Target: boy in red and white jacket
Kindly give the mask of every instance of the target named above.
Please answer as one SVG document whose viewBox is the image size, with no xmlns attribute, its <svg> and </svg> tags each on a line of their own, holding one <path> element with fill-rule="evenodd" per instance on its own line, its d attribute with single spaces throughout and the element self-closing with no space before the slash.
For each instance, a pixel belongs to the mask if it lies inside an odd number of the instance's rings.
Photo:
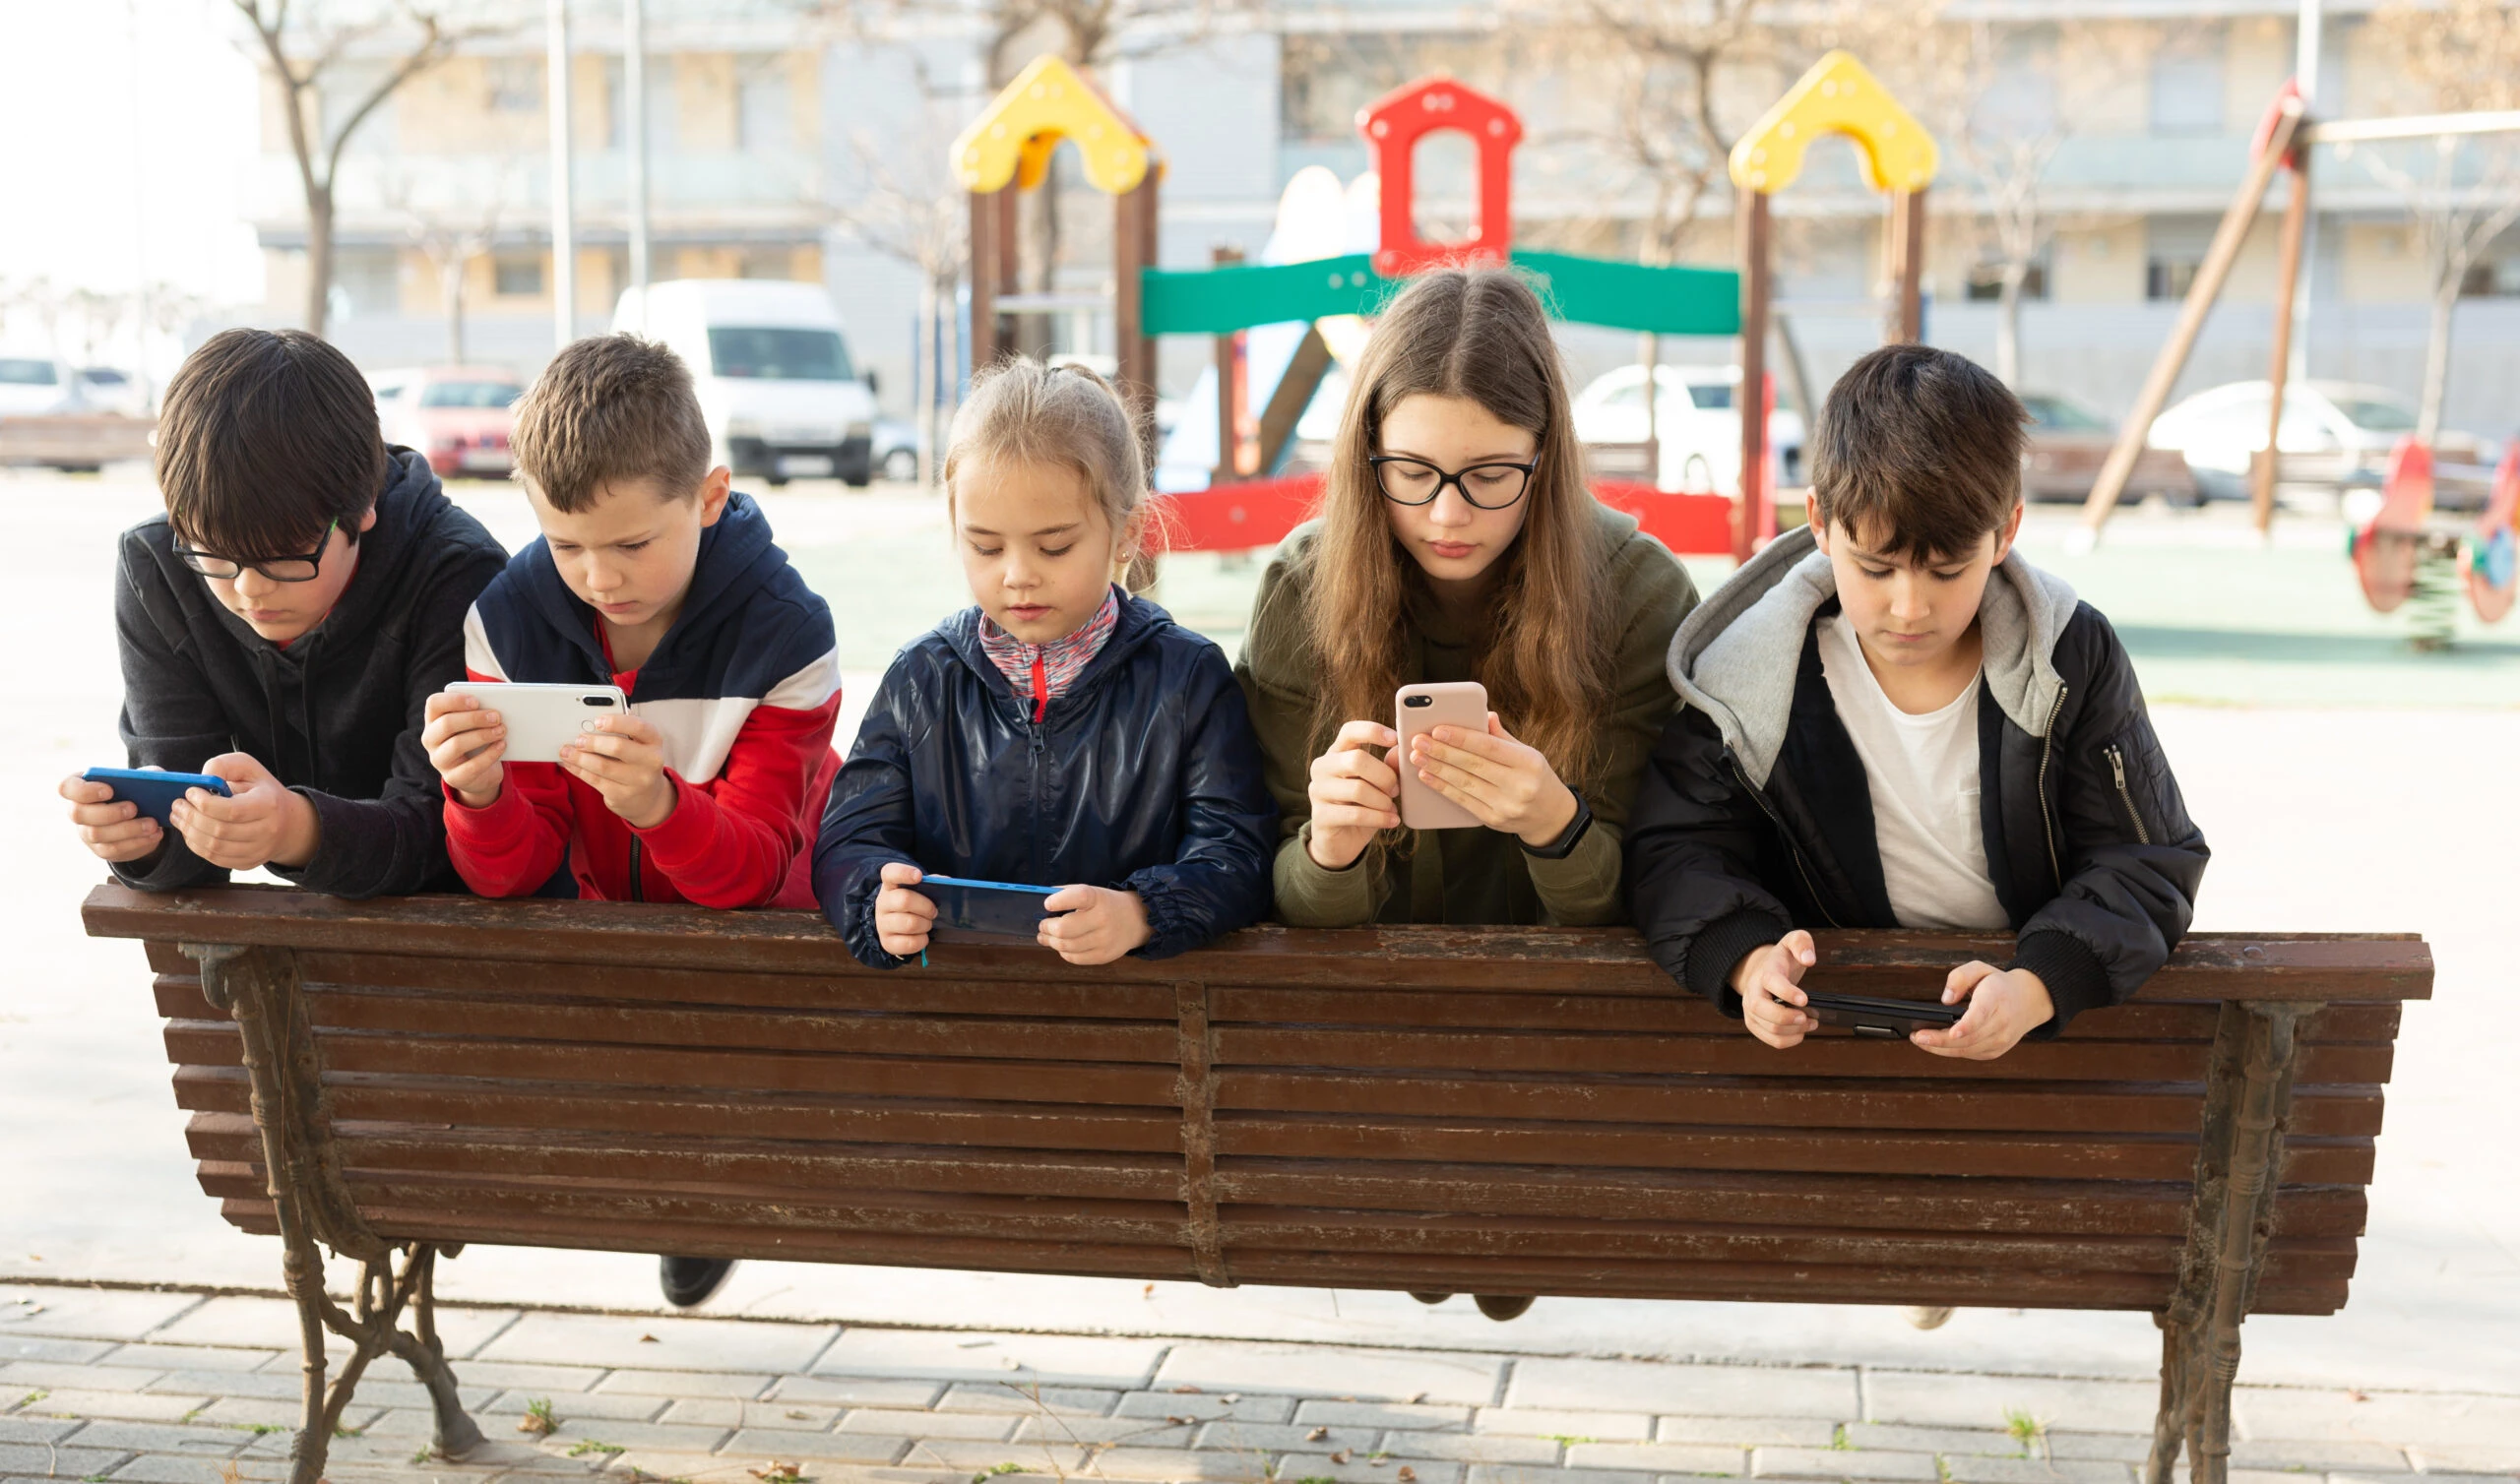
<svg viewBox="0 0 2520 1484">
<path fill-rule="evenodd" d="M 603 719 L 555 764 L 503 764 L 504 730 L 494 706 L 445 693 L 430 699 L 422 741 L 445 784 L 448 853 L 468 886 L 489 897 L 534 895 L 567 860 L 583 897 L 686 902 L 721 908 L 814 905 L 806 855 L 838 763 L 830 744 L 841 698 L 832 617 L 772 540 L 768 520 L 710 459 L 711 442 L 684 364 L 665 347 L 619 334 L 577 341 L 553 360 L 520 405 L 513 443 L 518 469 L 542 531 L 477 598 L 467 618 L 467 670 L 475 681 L 618 684 L 630 700 L 626 714 Z"/>
</svg>

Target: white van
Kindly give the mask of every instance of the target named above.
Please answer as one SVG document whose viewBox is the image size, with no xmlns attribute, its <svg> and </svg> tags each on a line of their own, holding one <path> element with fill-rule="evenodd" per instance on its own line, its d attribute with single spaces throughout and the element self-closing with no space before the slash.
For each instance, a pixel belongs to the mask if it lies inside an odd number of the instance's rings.
<svg viewBox="0 0 2520 1484">
<path fill-rule="evenodd" d="M 663 342 L 690 365 L 718 460 L 740 477 L 757 477 L 776 487 L 791 477 L 836 476 L 859 487 L 872 479 L 871 441 L 876 412 L 873 374 L 857 375 L 839 314 L 824 286 L 815 283 L 759 279 L 680 279 L 624 290 L 611 327 Z"/>
</svg>

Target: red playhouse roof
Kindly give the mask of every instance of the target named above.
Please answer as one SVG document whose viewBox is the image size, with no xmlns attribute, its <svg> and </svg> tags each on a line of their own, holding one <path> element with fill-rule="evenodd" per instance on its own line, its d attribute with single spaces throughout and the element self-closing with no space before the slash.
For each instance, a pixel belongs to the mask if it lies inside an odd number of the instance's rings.
<svg viewBox="0 0 2520 1484">
<path fill-rule="evenodd" d="M 1445 76 L 1435 75 L 1395 90 L 1358 114 L 1358 127 L 1372 153 L 1381 185 L 1381 246 L 1372 259 L 1376 273 L 1395 278 L 1447 263 L 1471 261 L 1505 263 L 1511 248 L 1511 154 L 1524 133 L 1518 116 L 1504 103 Z M 1415 223 L 1415 146 L 1426 134 L 1447 128 L 1469 134 L 1479 151 L 1479 221 L 1464 243 L 1430 244 L 1418 237 Z"/>
</svg>

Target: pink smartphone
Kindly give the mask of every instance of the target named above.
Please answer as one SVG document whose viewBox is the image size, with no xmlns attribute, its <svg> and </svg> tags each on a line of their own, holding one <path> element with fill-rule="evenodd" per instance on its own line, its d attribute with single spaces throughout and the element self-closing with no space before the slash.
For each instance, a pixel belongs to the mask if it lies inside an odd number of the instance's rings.
<svg viewBox="0 0 2520 1484">
<path fill-rule="evenodd" d="M 1428 830 L 1478 827 L 1480 822 L 1464 807 L 1448 799 L 1418 777 L 1417 769 L 1409 763 L 1413 737 L 1444 724 L 1483 733 L 1488 710 L 1484 687 L 1476 681 L 1408 685 L 1396 692 L 1396 730 L 1400 740 L 1391 760 L 1400 776 L 1400 813 L 1407 829 Z"/>
</svg>

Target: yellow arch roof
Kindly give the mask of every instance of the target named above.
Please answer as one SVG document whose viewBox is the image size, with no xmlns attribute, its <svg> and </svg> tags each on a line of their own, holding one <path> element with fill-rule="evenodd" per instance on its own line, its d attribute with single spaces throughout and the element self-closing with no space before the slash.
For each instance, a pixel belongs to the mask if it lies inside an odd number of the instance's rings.
<svg viewBox="0 0 2520 1484">
<path fill-rule="evenodd" d="M 963 132 L 953 145 L 952 169 L 959 183 L 973 192 L 995 192 L 1014 180 L 1024 190 L 1039 186 L 1061 138 L 1076 144 L 1088 181 L 1102 191 L 1117 196 L 1137 187 L 1150 165 L 1149 141 L 1062 59 L 1043 55 L 1021 72 Z"/>
<path fill-rule="evenodd" d="M 1819 60 L 1736 144 L 1729 158 L 1729 175 L 1736 185 L 1771 195 L 1791 184 L 1800 172 L 1805 148 L 1815 138 L 1830 131 L 1847 135 L 1857 144 L 1869 184 L 1877 191 L 1915 191 L 1929 186 L 1938 165 L 1938 149 L 1930 135 L 1851 53 L 1835 49 Z"/>
</svg>

